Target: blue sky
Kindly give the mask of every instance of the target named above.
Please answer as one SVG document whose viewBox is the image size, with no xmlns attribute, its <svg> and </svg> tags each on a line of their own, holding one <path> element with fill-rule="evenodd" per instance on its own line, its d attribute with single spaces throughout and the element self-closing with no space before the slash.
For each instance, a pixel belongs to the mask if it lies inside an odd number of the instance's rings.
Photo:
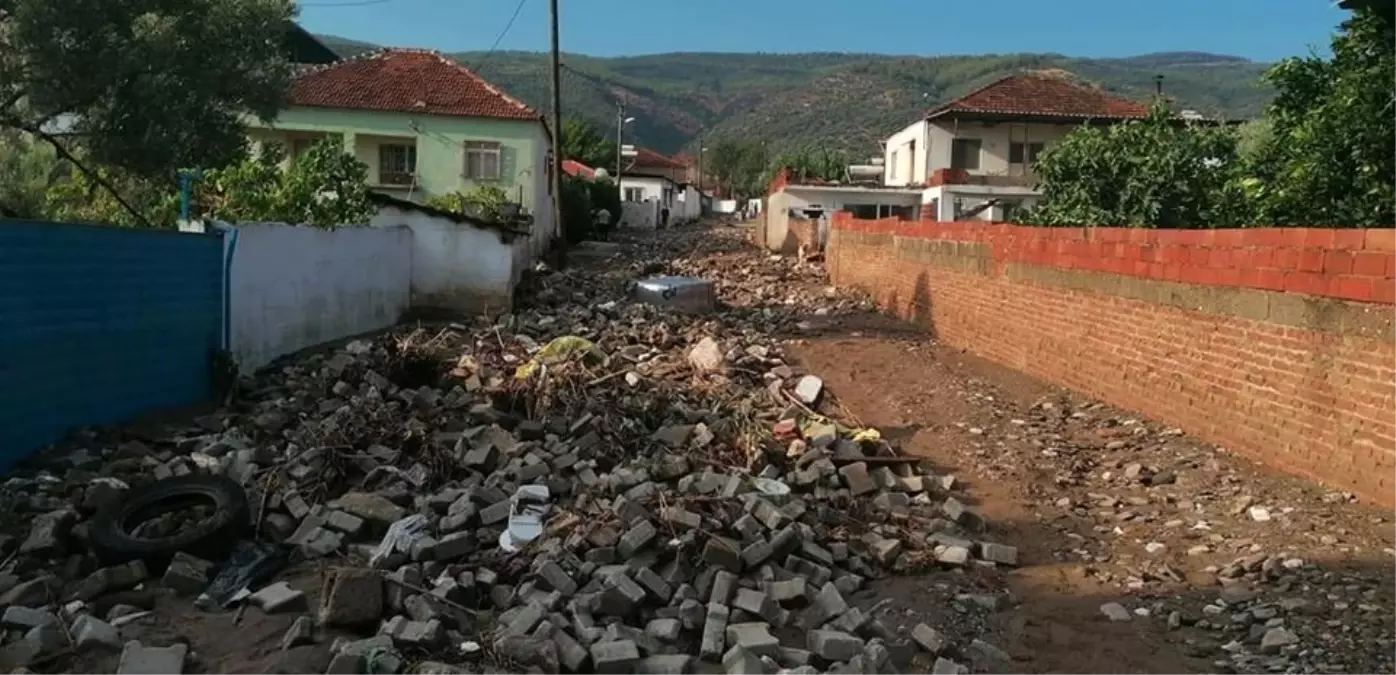
<svg viewBox="0 0 1396 675">
<path fill-rule="evenodd" d="M 1326 52 L 1329 36 L 1345 14 L 1329 0 L 988 0 L 940 2 L 933 0 L 560 0 L 562 50 L 601 56 L 627 55 L 677 51 L 766 52 L 836 51 L 927 55 L 1029 52 L 1051 52 L 1090 57 L 1126 56 L 1159 51 L 1207 51 L 1269 61 L 1315 49 Z M 502 33 L 499 49 L 544 50 L 548 47 L 547 0 L 524 0 L 511 29 L 503 33 L 520 0 L 303 0 L 301 21 L 309 30 L 393 46 L 427 47 L 448 51 L 487 50 Z"/>
</svg>

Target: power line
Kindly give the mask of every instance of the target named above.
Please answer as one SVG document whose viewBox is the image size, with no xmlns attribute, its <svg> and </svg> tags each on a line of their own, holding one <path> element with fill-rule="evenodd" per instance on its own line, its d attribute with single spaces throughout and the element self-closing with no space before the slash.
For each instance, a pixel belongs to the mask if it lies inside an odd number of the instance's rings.
<svg viewBox="0 0 1396 675">
<path fill-rule="evenodd" d="M 514 24 L 527 0 L 519 0 L 513 12 L 508 21 L 496 38 L 491 46 L 481 58 L 480 62 L 475 66 L 470 69 L 478 75 L 483 76 L 483 69 L 503 39 L 511 29 Z"/>
</svg>

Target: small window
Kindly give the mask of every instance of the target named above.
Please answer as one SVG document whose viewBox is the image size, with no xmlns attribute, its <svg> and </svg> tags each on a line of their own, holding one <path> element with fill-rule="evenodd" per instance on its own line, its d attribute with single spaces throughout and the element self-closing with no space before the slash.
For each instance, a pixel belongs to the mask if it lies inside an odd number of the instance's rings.
<svg viewBox="0 0 1396 675">
<path fill-rule="evenodd" d="M 464 175 L 467 179 L 476 180 L 499 180 L 502 174 L 501 165 L 501 146 L 498 142 L 482 141 L 468 141 L 463 144 L 465 149 L 464 166 Z"/>
<path fill-rule="evenodd" d="M 894 180 L 898 178 L 899 152 L 894 150 L 891 155 L 890 168 L 890 177 Z"/>
<path fill-rule="evenodd" d="M 398 144 L 380 144 L 379 149 L 379 183 L 385 185 L 413 185 L 416 171 L 416 149 L 414 145 Z"/>
<path fill-rule="evenodd" d="M 643 188 L 635 187 L 627 187 L 625 190 L 625 201 L 638 203 L 644 201 L 644 192 Z"/>
<path fill-rule="evenodd" d="M 300 158 L 304 154 L 313 146 L 317 139 L 305 138 L 297 138 L 292 141 L 291 148 L 291 158 L 293 161 Z"/>
<path fill-rule="evenodd" d="M 1039 155 L 1045 147 L 1045 143 L 1010 143 L 1009 164 L 1026 164 L 1031 165 L 1036 163 Z"/>
<path fill-rule="evenodd" d="M 1031 143 L 1027 145 L 1027 162 L 1029 165 L 1036 164 L 1039 156 L 1045 147 L 1045 143 Z"/>
<path fill-rule="evenodd" d="M 951 169 L 978 170 L 980 165 L 980 156 L 982 143 L 980 139 L 953 139 L 952 146 Z"/>
</svg>

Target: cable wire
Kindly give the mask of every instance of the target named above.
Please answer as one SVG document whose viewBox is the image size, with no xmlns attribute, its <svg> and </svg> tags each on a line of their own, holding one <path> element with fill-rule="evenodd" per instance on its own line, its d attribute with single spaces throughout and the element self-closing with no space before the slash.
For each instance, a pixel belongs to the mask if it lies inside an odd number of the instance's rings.
<svg viewBox="0 0 1396 675">
<path fill-rule="evenodd" d="M 503 39 L 511 29 L 520 14 L 523 7 L 528 0 L 519 0 L 513 12 L 508 21 L 496 38 L 491 46 L 481 58 L 477 65 L 469 69 L 477 75 L 483 76 L 483 69 Z"/>
</svg>

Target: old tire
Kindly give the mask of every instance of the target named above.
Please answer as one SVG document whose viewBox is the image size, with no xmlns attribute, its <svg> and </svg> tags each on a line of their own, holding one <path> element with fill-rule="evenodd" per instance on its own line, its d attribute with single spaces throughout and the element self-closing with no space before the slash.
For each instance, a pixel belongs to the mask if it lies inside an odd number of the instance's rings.
<svg viewBox="0 0 1396 675">
<path fill-rule="evenodd" d="M 97 558 L 105 564 L 111 565 L 141 559 L 152 574 L 161 574 L 176 552 L 183 552 L 215 563 L 229 553 L 250 526 L 250 509 L 245 491 L 237 482 L 222 476 L 189 475 L 161 480 L 132 490 L 110 508 L 103 510 L 89 522 L 88 542 Z M 165 513 L 200 504 L 212 505 L 213 512 L 210 517 L 182 528 L 169 537 L 149 538 L 133 535 L 131 530 L 135 525 Z"/>
</svg>

